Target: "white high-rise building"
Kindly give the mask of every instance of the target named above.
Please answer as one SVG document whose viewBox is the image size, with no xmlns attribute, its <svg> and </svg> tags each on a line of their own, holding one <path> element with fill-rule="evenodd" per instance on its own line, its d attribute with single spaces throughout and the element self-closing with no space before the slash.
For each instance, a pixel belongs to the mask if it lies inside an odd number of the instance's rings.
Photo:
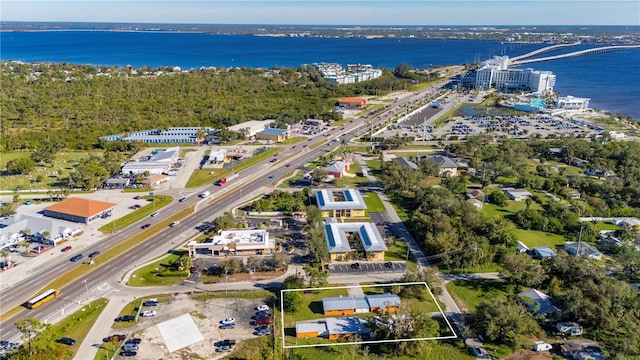
<svg viewBox="0 0 640 360">
<path fill-rule="evenodd" d="M 497 56 L 492 59 L 484 61 L 476 72 L 475 88 L 481 90 L 487 90 L 491 88 L 495 88 L 503 90 L 516 90 L 527 89 L 535 93 L 544 94 L 548 92 L 552 92 L 555 84 L 556 77 L 552 72 L 535 70 L 530 68 L 524 69 L 508 69 L 509 60 L 507 56 Z"/>
</svg>

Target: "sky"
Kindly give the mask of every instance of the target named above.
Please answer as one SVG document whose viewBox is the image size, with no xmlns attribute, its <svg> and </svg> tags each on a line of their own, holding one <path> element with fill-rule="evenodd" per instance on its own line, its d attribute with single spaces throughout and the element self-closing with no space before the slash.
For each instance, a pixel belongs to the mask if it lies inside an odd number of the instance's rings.
<svg viewBox="0 0 640 360">
<path fill-rule="evenodd" d="M 90 0 L 70 1 L 48 0 L 35 1 L 27 0 L 0 0 L 0 21 L 49 21 L 94 22 L 227 24 L 288 24 L 313 25 L 570 25 L 640 25 L 640 0 L 634 0 L 463 0 L 402 0 L 398 1 L 378 0 L 339 0 L 309 1 L 291 0 L 275 1 L 265 0 L 243 1 L 202 0 L 190 1 L 142 0 L 136 1 L 114 0 Z"/>
</svg>

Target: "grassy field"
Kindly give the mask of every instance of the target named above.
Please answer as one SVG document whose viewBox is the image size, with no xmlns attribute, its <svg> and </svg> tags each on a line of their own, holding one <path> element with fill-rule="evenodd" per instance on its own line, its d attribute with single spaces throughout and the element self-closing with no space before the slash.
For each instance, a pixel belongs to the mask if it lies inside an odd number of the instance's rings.
<svg viewBox="0 0 640 360">
<path fill-rule="evenodd" d="M 80 159 L 85 158 L 91 155 L 99 155 L 103 152 L 97 151 L 81 151 L 83 152 L 68 151 L 58 153 L 52 166 L 36 166 L 29 174 L 5 176 L 0 176 L 0 190 L 31 189 L 57 189 L 67 185 L 67 180 L 68 176 Z M 31 157 L 31 152 L 11 152 L 0 154 L 0 169 L 4 169 L 7 162 L 16 159 L 22 159 Z"/>
<path fill-rule="evenodd" d="M 467 309 L 468 312 L 473 312 L 478 305 L 483 301 L 506 296 L 509 292 L 509 283 L 501 280 L 455 280 L 448 283 L 446 287 L 458 304 Z"/>
<path fill-rule="evenodd" d="M 527 247 L 531 248 L 536 247 L 549 247 L 553 249 L 557 246 L 562 246 L 566 240 L 562 235 L 547 233 L 541 231 L 520 229 L 514 229 L 510 232 L 516 239 L 524 243 Z"/>
<path fill-rule="evenodd" d="M 302 136 L 298 136 L 296 137 L 292 137 L 282 142 L 281 143 L 281 144 L 290 145 L 299 143 L 303 141 L 305 141 L 309 138 Z"/>
<path fill-rule="evenodd" d="M 98 230 L 108 234 L 124 228 L 148 216 L 154 212 L 159 210 L 173 201 L 173 197 L 168 195 L 154 195 L 154 201 L 128 214 L 100 227 Z M 143 196 L 143 199 L 149 199 L 152 197 L 148 196 Z"/>
<path fill-rule="evenodd" d="M 121 311 L 118 316 L 119 317 L 126 315 L 131 315 L 136 316 L 142 305 L 142 303 L 148 299 L 154 298 L 158 300 L 159 303 L 167 303 L 171 301 L 171 294 L 159 294 L 156 295 L 139 298 L 127 304 Z M 137 322 L 114 322 L 111 328 L 118 329 L 129 328 L 135 326 Z"/>
<path fill-rule="evenodd" d="M 599 222 L 595 224 L 595 231 L 597 232 L 605 230 L 618 230 L 621 228 L 615 224 L 603 222 Z"/>
<path fill-rule="evenodd" d="M 410 214 L 409 210 L 405 207 L 405 202 L 403 198 L 399 196 L 390 194 L 387 195 L 389 200 L 393 205 L 393 206 L 397 213 L 401 221 L 404 222 L 408 221 Z"/>
<path fill-rule="evenodd" d="M 363 194 L 363 199 L 367 207 L 367 211 L 370 212 L 382 212 L 386 209 L 385 208 L 380 198 L 377 193 L 373 192 L 367 192 L 364 196 Z"/>
<path fill-rule="evenodd" d="M 174 252 L 174 253 L 167 255 L 156 261 L 150 264 L 136 270 L 131 276 L 127 284 L 127 285 L 135 287 L 154 286 L 167 286 L 176 284 L 186 279 L 186 277 L 163 277 L 155 275 L 169 267 L 169 263 L 170 263 L 179 259 L 184 255 L 184 252 Z"/>
<path fill-rule="evenodd" d="M 438 312 L 439 310 L 436 304 L 432 300 L 428 294 L 426 300 L 421 300 L 413 298 L 401 298 L 402 308 L 409 307 L 413 312 L 420 313 L 427 313 Z M 368 287 L 363 285 L 362 289 L 365 295 L 370 295 L 391 293 L 391 286 L 372 286 Z"/>
<path fill-rule="evenodd" d="M 87 306 L 68 316 L 54 326 L 60 330 L 60 332 L 63 336 L 72 338 L 76 340 L 76 344 L 68 348 L 75 354 L 78 350 L 86 335 L 93 326 L 97 319 L 108 303 L 107 299 L 102 298 L 93 301 Z"/>
<path fill-rule="evenodd" d="M 507 200 L 507 205 L 503 207 L 493 204 L 485 203 L 481 211 L 483 213 L 487 215 L 492 217 L 497 216 L 507 217 L 515 214 L 526 207 L 525 201 L 515 201 Z"/>
</svg>

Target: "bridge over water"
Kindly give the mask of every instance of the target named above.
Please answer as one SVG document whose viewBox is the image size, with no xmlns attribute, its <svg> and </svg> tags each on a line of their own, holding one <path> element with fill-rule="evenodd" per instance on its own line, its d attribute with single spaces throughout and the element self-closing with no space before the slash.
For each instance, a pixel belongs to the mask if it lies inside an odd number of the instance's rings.
<svg viewBox="0 0 640 360">
<path fill-rule="evenodd" d="M 539 54 L 548 52 L 567 47 L 569 47 L 581 44 L 581 42 L 574 42 L 576 43 L 561 44 L 553 45 L 538 49 L 522 55 L 511 58 L 510 59 L 512 62 L 531 57 Z"/>
<path fill-rule="evenodd" d="M 565 58 L 596 54 L 620 51 L 632 49 L 640 49 L 640 45 L 618 45 L 616 46 L 608 46 L 582 50 L 558 55 L 543 57 L 542 58 L 526 59 L 526 58 L 531 56 L 535 51 L 509 60 L 509 66 L 516 66 L 529 63 L 554 60 Z M 540 49 L 545 51 L 538 51 L 537 54 L 550 51 L 558 48 L 557 45 Z M 577 44 L 564 44 L 564 47 L 576 45 Z"/>
</svg>

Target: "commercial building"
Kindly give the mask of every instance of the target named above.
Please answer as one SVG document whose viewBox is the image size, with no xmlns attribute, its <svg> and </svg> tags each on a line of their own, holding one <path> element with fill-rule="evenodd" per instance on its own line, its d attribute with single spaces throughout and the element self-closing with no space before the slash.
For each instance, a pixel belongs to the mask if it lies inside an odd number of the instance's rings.
<svg viewBox="0 0 640 360">
<path fill-rule="evenodd" d="M 61 219 L 69 221 L 83 223 L 87 224 L 102 217 L 111 215 L 113 208 L 118 204 L 94 200 L 76 197 L 72 197 L 47 207 L 43 211 L 45 216 Z"/>
<path fill-rule="evenodd" d="M 334 191 L 328 190 L 322 190 L 316 191 L 315 195 L 318 208 L 324 218 L 342 218 L 365 217 L 367 207 L 359 191 L 352 189 L 345 189 L 343 190 Z"/>
<path fill-rule="evenodd" d="M 367 320 L 356 317 L 345 317 L 337 318 L 332 317 L 321 320 L 302 322 L 296 322 L 296 338 L 323 337 L 332 340 L 354 336 L 359 336 L 362 338 L 366 338 L 370 336 L 371 330 L 367 326 Z"/>
<path fill-rule="evenodd" d="M 48 245 L 55 246 L 60 242 L 66 240 L 82 231 L 76 224 L 66 221 L 52 219 L 39 216 L 31 216 L 20 214 L 7 217 L 0 220 L 0 249 L 15 244 L 28 238 L 32 241 L 39 242 Z M 25 229 L 29 229 L 28 234 L 25 234 Z"/>
<path fill-rule="evenodd" d="M 217 235 L 202 243 L 198 243 L 194 241 L 189 242 L 187 245 L 190 257 L 194 258 L 198 255 L 223 256 L 228 255 L 246 255 L 265 254 L 272 253 L 275 248 L 275 240 L 269 237 L 269 233 L 265 230 L 257 229 L 251 230 L 236 230 L 222 231 Z"/>
<path fill-rule="evenodd" d="M 375 68 L 369 64 L 349 64 L 345 70 L 342 65 L 335 63 L 314 63 L 313 65 L 320 71 L 325 79 L 330 82 L 334 82 L 338 84 L 347 84 L 370 80 L 380 77 L 382 74 L 382 70 Z"/>
<path fill-rule="evenodd" d="M 590 98 L 581 98 L 570 96 L 560 97 L 555 101 L 555 106 L 561 109 L 574 110 L 587 110 L 589 107 Z"/>
<path fill-rule="evenodd" d="M 333 161 L 328 164 L 328 165 L 324 167 L 327 171 L 329 176 L 332 176 L 336 178 L 342 178 L 342 177 L 347 175 L 349 168 L 349 162 L 341 161 Z"/>
<path fill-rule="evenodd" d="M 122 174 L 128 175 L 143 174 L 147 173 L 151 175 L 167 174 L 171 169 L 175 167 L 175 164 L 179 156 L 180 147 L 171 147 L 171 148 L 155 150 L 152 154 L 141 161 L 133 162 L 127 162 L 121 169 Z"/>
<path fill-rule="evenodd" d="M 290 136 L 290 131 L 286 129 L 267 128 L 259 132 L 255 135 L 256 140 L 269 140 L 275 142 L 281 142 L 287 140 Z"/>
<path fill-rule="evenodd" d="M 359 98 L 349 97 L 348 98 L 344 98 L 339 100 L 339 106 L 344 107 L 350 109 L 363 109 L 367 107 L 367 100 L 363 98 Z"/>
<path fill-rule="evenodd" d="M 472 83 L 474 88 L 478 90 L 486 90 L 493 88 L 503 91 L 519 91 L 526 90 L 543 95 L 552 92 L 556 81 L 556 77 L 551 71 L 544 71 L 534 70 L 530 68 L 524 69 L 512 68 L 508 68 L 509 62 L 508 56 L 496 56 L 493 58 L 482 62 L 479 69 L 470 75 L 475 78 L 462 83 Z"/>
<path fill-rule="evenodd" d="M 108 141 L 118 141 L 120 140 L 128 142 L 161 143 L 196 143 L 200 140 L 199 135 L 203 135 L 212 131 L 212 128 L 192 127 L 171 127 L 165 130 L 155 129 L 145 130 L 129 133 L 109 135 L 100 137 L 100 139 Z"/>
<path fill-rule="evenodd" d="M 384 259 L 384 253 L 387 248 L 375 224 L 362 222 L 338 223 L 335 218 L 329 218 L 325 220 L 325 227 L 326 239 L 329 251 L 330 257 L 332 261 L 342 261 L 347 260 L 351 257 L 357 257 L 360 253 L 365 259 L 383 261 Z"/>
<path fill-rule="evenodd" d="M 270 127 L 274 122 L 274 120 L 261 120 L 263 121 L 256 120 L 248 121 L 228 127 L 228 129 L 232 131 L 239 132 L 246 131 L 248 137 L 255 136 L 259 132 L 265 129 Z"/>
<path fill-rule="evenodd" d="M 387 312 L 396 312 L 399 308 L 401 304 L 400 296 L 388 293 L 386 294 L 382 294 L 368 295 L 361 297 L 350 296 L 346 297 L 341 296 L 322 299 L 323 305 L 323 311 L 325 316 L 345 315 L 380 311 Z"/>
</svg>

